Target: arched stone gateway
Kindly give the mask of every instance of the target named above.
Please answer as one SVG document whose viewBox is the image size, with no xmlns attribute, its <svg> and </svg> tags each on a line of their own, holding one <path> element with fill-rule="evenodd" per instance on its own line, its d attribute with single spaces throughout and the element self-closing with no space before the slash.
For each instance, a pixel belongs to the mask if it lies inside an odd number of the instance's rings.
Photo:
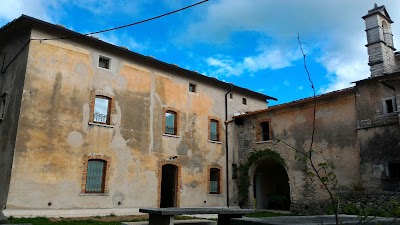
<svg viewBox="0 0 400 225">
<path fill-rule="evenodd" d="M 252 178 L 250 182 L 252 181 L 252 188 L 250 188 L 250 196 L 252 196 L 254 201 L 254 207 L 258 209 L 267 209 L 286 210 L 290 210 L 290 191 L 289 180 L 288 175 L 284 166 L 278 163 L 271 159 L 266 158 L 261 160 L 253 166 L 253 168 L 248 172 L 252 172 Z"/>
<path fill-rule="evenodd" d="M 268 209 L 290 210 L 291 199 L 290 182 L 287 169 L 285 161 L 278 152 L 267 148 L 263 150 L 253 151 L 247 156 L 245 161 L 240 165 L 239 170 L 238 188 L 239 192 L 239 203 L 241 207 L 249 208 Z"/>
</svg>

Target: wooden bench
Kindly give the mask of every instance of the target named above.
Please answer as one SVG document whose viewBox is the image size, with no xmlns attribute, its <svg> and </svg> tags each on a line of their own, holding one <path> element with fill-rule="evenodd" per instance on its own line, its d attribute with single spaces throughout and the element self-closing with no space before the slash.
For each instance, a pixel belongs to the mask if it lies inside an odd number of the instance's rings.
<svg viewBox="0 0 400 225">
<path fill-rule="evenodd" d="M 174 216 L 179 215 L 207 214 L 218 214 L 218 225 L 230 225 L 231 218 L 242 218 L 243 214 L 253 213 L 256 211 L 252 209 L 245 209 L 223 208 L 140 208 L 139 211 L 140 212 L 149 214 L 149 225 L 174 225 Z"/>
</svg>

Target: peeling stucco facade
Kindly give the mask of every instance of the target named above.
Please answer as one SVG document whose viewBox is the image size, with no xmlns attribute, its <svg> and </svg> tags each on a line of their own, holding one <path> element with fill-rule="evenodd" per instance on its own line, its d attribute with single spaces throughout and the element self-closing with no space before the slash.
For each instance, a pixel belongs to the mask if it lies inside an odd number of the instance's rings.
<svg viewBox="0 0 400 225">
<path fill-rule="evenodd" d="M 99 211 L 88 209 L 101 209 L 103 214 L 135 213 L 141 207 L 160 207 L 162 165 L 169 164 L 178 167 L 176 199 L 178 207 L 222 207 L 227 205 L 227 192 L 230 192 L 230 206 L 237 206 L 237 195 L 231 177 L 228 189 L 226 185 L 226 167 L 225 130 L 234 128 L 232 123 L 225 124 L 225 97 L 231 86 L 215 79 L 195 74 L 165 63 L 155 63 L 151 57 L 132 57 L 129 51 L 88 37 L 79 39 L 30 41 L 25 50 L 14 64 L 21 67 L 11 67 L 1 77 L 1 92 L 8 91 L 14 99 L 8 108 L 6 120 L 0 124 L 2 152 L 7 157 L 1 157 L 2 177 L 10 177 L 0 184 L 2 189 L 0 201 L 6 208 L 5 215 L 23 216 L 54 215 L 60 216 L 79 215 L 79 210 L 84 214 L 99 214 Z M 228 121 L 232 118 L 233 113 L 259 110 L 267 107 L 267 96 L 234 86 L 232 87 L 233 98 L 228 98 Z M 101 159 L 107 162 L 104 193 L 85 193 L 87 162 L 91 159 Z M 63 28 L 24 18 L 8 30 L 27 21 L 33 24 L 25 38 L 38 39 L 64 36 L 69 32 Z M 105 96 L 110 99 L 110 124 L 100 124 L 93 121 L 94 98 L 98 95 Z M 166 109 L 177 111 L 177 135 L 164 134 Z M 220 194 L 209 194 L 210 168 L 220 168 Z M 211 117 L 219 122 L 219 141 L 209 141 L 209 123 Z M 111 58 L 109 70 L 98 66 L 99 56 Z M 2 50 L 10 48 L 20 49 L 20 45 L 10 42 L 10 46 L 1 46 Z M 234 146 L 234 130 L 228 136 L 229 146 Z M 188 90 L 189 83 L 196 85 L 196 93 Z M 232 165 L 233 155 L 229 154 L 228 165 Z M 242 97 L 247 99 L 247 105 L 242 104 Z M 15 54 L 9 50 L 10 57 Z"/>
</svg>

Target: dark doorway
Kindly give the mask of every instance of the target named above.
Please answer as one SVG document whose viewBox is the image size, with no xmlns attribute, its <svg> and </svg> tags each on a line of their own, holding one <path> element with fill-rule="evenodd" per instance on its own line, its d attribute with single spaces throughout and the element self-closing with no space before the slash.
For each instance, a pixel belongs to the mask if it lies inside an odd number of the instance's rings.
<svg viewBox="0 0 400 225">
<path fill-rule="evenodd" d="M 178 167 L 174 165 L 170 164 L 167 164 L 162 166 L 162 174 L 161 187 L 161 191 L 160 208 L 175 207 L 177 207 L 177 197 L 178 175 Z"/>
<path fill-rule="evenodd" d="M 262 161 L 258 166 L 255 172 L 253 182 L 254 186 L 254 197 L 256 201 L 256 209 L 267 209 L 286 210 L 290 210 L 290 192 L 289 181 L 287 173 L 284 167 L 277 163 L 272 160 L 266 160 Z"/>
</svg>

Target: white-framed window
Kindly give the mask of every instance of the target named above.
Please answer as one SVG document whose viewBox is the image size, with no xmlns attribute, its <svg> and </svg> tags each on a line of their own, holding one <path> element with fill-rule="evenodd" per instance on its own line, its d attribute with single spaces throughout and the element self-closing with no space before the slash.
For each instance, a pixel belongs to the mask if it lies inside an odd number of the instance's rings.
<svg viewBox="0 0 400 225">
<path fill-rule="evenodd" d="M 382 100 L 383 109 L 383 113 L 386 114 L 391 114 L 396 112 L 397 111 L 396 109 L 396 105 L 395 96 L 390 97 L 384 98 Z"/>
<path fill-rule="evenodd" d="M 111 70 L 111 59 L 112 58 L 108 57 L 102 55 L 99 55 L 98 66 L 98 67 L 106 69 Z"/>
<path fill-rule="evenodd" d="M 0 121 L 4 120 L 6 112 L 7 95 L 7 92 L 6 92 L 2 94 L 0 98 Z"/>
</svg>

